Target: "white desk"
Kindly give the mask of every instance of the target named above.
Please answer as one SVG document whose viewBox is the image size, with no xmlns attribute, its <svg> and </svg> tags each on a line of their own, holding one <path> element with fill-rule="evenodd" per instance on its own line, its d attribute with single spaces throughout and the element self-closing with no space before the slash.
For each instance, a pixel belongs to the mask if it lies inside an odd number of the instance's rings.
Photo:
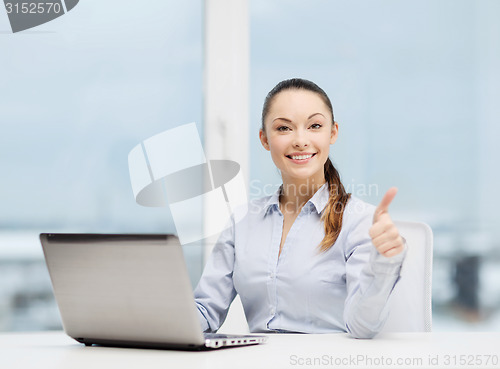
<svg viewBox="0 0 500 369">
<path fill-rule="evenodd" d="M 500 333 L 401 333 L 383 334 L 372 340 L 357 340 L 351 338 L 346 334 L 312 335 L 293 335 L 277 334 L 269 335 L 268 343 L 255 346 L 198 352 L 97 347 L 87 347 L 74 341 L 61 332 L 27 334 L 23 333 L 0 334 L 0 369 L 7 369 L 83 369 L 118 368 L 122 369 L 189 368 L 249 368 L 253 369 L 268 368 L 372 368 L 500 368 Z M 402 359 L 403 363 L 397 363 L 397 359 Z M 489 355 L 489 362 L 486 366 L 487 355 Z M 464 361 L 464 365 L 460 365 L 460 360 Z"/>
</svg>

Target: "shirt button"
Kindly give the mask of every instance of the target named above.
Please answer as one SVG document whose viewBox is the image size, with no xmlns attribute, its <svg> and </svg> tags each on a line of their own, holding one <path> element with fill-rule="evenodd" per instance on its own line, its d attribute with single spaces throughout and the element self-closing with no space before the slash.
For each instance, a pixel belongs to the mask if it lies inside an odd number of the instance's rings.
<svg viewBox="0 0 500 369">
<path fill-rule="evenodd" d="M 272 273 L 269 275 L 270 279 L 273 279 L 274 277 L 274 273 Z"/>
</svg>

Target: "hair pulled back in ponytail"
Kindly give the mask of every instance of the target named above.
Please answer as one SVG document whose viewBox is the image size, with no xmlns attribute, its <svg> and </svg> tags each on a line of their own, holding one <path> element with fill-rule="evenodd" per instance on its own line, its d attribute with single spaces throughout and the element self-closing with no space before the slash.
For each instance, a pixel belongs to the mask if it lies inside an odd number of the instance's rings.
<svg viewBox="0 0 500 369">
<path fill-rule="evenodd" d="M 329 201 L 323 212 L 322 218 L 324 222 L 325 235 L 319 246 L 320 251 L 324 252 L 330 249 L 336 241 L 340 233 L 342 225 L 344 210 L 351 194 L 347 193 L 340 179 L 340 175 L 328 157 L 324 167 L 324 175 L 329 187 Z M 323 89 L 314 83 L 305 79 L 293 78 L 278 83 L 268 94 L 264 102 L 262 114 L 262 125 L 261 129 L 265 132 L 265 119 L 275 96 L 281 92 L 287 90 L 306 90 L 316 93 L 323 101 L 331 112 L 332 118 L 332 124 L 334 124 L 333 108 L 330 99 Z"/>
<path fill-rule="evenodd" d="M 347 193 L 342 183 L 338 172 L 331 162 L 330 158 L 328 158 L 324 166 L 324 175 L 329 187 L 329 201 L 323 212 L 322 218 L 324 222 L 325 235 L 319 246 L 320 251 L 324 252 L 331 248 L 337 239 L 341 231 L 344 211 L 346 205 L 351 195 L 350 193 Z"/>
</svg>

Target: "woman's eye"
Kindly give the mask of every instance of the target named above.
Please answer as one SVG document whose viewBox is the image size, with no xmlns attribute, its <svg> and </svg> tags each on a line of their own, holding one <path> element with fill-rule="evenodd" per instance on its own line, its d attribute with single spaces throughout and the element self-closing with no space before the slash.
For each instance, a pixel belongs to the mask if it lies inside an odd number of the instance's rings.
<svg viewBox="0 0 500 369">
<path fill-rule="evenodd" d="M 318 129 L 322 127 L 322 125 L 318 123 L 315 123 L 310 126 L 310 127 L 314 129 Z"/>
<path fill-rule="evenodd" d="M 276 129 L 281 132 L 288 131 L 289 129 L 289 127 L 285 126 L 280 126 Z"/>
</svg>

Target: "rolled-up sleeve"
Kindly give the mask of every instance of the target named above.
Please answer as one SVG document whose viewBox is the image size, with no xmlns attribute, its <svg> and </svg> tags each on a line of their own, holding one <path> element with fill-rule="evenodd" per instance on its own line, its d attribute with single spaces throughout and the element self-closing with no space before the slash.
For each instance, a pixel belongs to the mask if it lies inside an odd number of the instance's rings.
<svg viewBox="0 0 500 369">
<path fill-rule="evenodd" d="M 233 283 L 233 273 L 235 257 L 234 244 L 234 222 L 232 219 L 230 225 L 221 234 L 204 269 L 202 276 L 194 292 L 195 301 L 199 313 L 200 323 L 204 332 L 216 332 L 225 320 L 230 305 L 236 296 L 236 292 Z"/>
<path fill-rule="evenodd" d="M 347 331 L 355 338 L 372 338 L 382 329 L 388 316 L 389 311 L 387 302 L 394 287 L 399 279 L 402 262 L 406 254 L 406 242 L 404 251 L 399 254 L 389 258 L 382 255 L 378 252 L 372 243 L 369 234 L 369 230 L 371 226 L 374 208 L 370 207 L 356 218 L 356 222 L 350 227 L 347 239 L 345 255 L 346 259 L 346 275 L 347 295 L 344 308 L 344 320 Z"/>
</svg>

